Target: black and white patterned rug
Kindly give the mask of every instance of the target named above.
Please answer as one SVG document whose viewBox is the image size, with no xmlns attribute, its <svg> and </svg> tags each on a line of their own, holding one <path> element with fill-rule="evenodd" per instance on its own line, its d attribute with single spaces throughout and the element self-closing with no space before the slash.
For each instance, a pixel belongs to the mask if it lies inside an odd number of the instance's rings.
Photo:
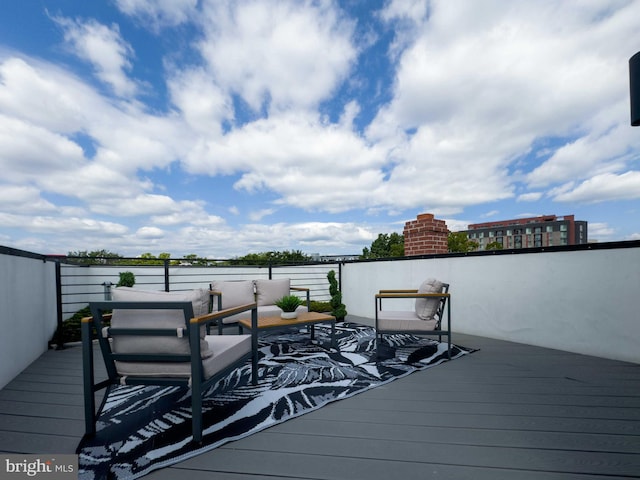
<svg viewBox="0 0 640 480">
<path fill-rule="evenodd" d="M 182 387 L 159 387 L 125 386 L 113 388 L 98 421 L 96 436 L 89 440 L 84 439 L 78 447 L 80 472 L 78 477 L 83 480 L 114 479 L 122 480 L 138 478 L 154 470 L 180 462 L 234 440 L 240 439 L 269 427 L 320 408 L 328 403 L 346 398 L 447 360 L 447 344 L 410 335 L 388 335 L 379 362 L 375 357 L 375 332 L 373 328 L 353 323 L 336 324 L 336 337 L 340 351 L 328 349 L 330 328 L 322 325 L 316 325 L 316 340 L 312 342 L 307 332 L 276 332 L 260 336 L 259 383 L 254 387 L 250 381 L 250 364 L 237 369 L 205 393 L 203 407 L 204 436 L 202 444 L 193 444 L 191 434 L 190 391 Z M 457 358 L 473 351 L 452 345 L 452 358 Z"/>
</svg>

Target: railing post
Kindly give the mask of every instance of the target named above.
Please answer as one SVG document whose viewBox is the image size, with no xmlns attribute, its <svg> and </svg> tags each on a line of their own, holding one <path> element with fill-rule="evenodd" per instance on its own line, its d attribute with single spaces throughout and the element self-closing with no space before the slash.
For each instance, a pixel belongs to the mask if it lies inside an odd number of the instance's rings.
<svg viewBox="0 0 640 480">
<path fill-rule="evenodd" d="M 169 276 L 169 259 L 164 259 L 164 267 L 165 287 L 165 291 L 168 292 L 170 291 Z"/>
<path fill-rule="evenodd" d="M 270 260 L 268 263 L 268 279 L 271 280 L 272 278 L 272 264 Z"/>
<path fill-rule="evenodd" d="M 56 292 L 57 316 L 57 333 L 56 344 L 57 342 L 56 350 L 60 350 L 64 349 L 63 315 L 62 308 L 62 293 L 61 270 L 61 265 L 59 260 L 55 260 L 55 270 Z"/>
</svg>

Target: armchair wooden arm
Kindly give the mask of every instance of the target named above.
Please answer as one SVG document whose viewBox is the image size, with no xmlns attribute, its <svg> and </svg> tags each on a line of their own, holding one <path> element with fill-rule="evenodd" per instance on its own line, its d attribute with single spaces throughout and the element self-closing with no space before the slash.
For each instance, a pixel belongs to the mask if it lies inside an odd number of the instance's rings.
<svg viewBox="0 0 640 480">
<path fill-rule="evenodd" d="M 290 287 L 290 290 L 295 291 L 306 292 L 306 305 L 309 310 L 310 307 L 310 290 L 309 288 L 301 287 Z"/>
</svg>

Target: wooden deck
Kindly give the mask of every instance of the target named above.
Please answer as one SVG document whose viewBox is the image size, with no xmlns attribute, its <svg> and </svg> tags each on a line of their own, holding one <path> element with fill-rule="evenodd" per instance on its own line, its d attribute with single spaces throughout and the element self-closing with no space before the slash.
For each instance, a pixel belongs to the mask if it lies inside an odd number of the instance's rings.
<svg viewBox="0 0 640 480">
<path fill-rule="evenodd" d="M 481 349 L 476 353 L 412 375 L 284 423 L 145 477 L 151 480 L 186 478 L 193 480 L 292 479 L 492 479 L 625 479 L 640 477 L 640 365 L 602 359 L 485 338 L 454 334 L 454 343 Z M 80 347 L 73 347 L 58 351 L 50 350 L 0 392 L 0 453 L 73 453 L 83 431 Z"/>
</svg>

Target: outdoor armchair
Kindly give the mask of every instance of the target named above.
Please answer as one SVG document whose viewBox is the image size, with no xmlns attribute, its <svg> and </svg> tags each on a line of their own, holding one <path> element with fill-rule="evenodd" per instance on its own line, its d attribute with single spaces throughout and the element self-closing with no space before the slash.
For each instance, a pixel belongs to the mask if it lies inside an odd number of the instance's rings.
<svg viewBox="0 0 640 480">
<path fill-rule="evenodd" d="M 104 400 L 96 412 L 95 393 L 106 387 L 105 400 L 113 385 L 176 385 L 191 387 L 192 427 L 194 442 L 202 441 L 202 395 L 204 391 L 236 368 L 251 368 L 251 382 L 257 385 L 257 305 L 252 303 L 211 313 L 194 315 L 194 308 L 205 304 L 208 311 L 208 291 L 204 290 L 194 296 L 187 291 L 178 302 L 167 292 L 143 292 L 126 289 L 113 297 L 158 298 L 162 300 L 146 301 L 121 300 L 90 303 L 92 317 L 82 318 L 83 367 L 86 435 L 94 435 L 96 431 L 96 421 L 104 405 Z M 254 329 L 251 335 L 206 335 L 206 324 L 241 312 L 249 312 Z M 94 373 L 93 332 L 97 333 L 98 341 L 107 372 L 107 379 L 96 383 Z M 112 321 L 110 327 L 105 324 L 106 320 Z"/>
<path fill-rule="evenodd" d="M 375 296 L 376 353 L 379 357 L 380 344 L 384 334 L 403 333 L 431 336 L 437 335 L 439 340 L 442 341 L 442 336 L 447 336 L 447 348 L 448 358 L 451 359 L 451 297 L 449 293 L 449 284 L 440 282 L 434 279 L 428 279 L 418 289 L 402 290 L 381 290 Z M 415 307 L 411 310 L 393 310 L 383 309 L 383 299 L 388 301 L 391 299 L 415 299 Z M 442 321 L 446 318 L 446 322 Z"/>
</svg>

